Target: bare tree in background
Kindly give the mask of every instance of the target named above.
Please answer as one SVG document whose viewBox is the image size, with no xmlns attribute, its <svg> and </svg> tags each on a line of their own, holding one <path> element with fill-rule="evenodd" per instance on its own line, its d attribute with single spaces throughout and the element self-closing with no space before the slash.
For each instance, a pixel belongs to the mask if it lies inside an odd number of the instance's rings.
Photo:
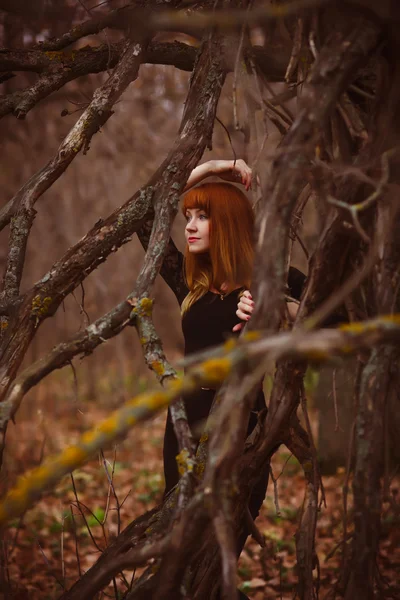
<svg viewBox="0 0 400 600">
<path fill-rule="evenodd" d="M 128 326 L 136 326 L 147 362 L 166 389 L 149 393 L 128 404 L 79 442 L 20 481 L 0 505 L 0 522 L 26 511 L 45 489 L 145 418 L 172 401 L 172 415 L 181 450 L 179 458 L 183 474 L 179 484 L 161 505 L 130 524 L 81 578 L 62 597 L 69 600 L 94 597 L 119 572 L 137 565 L 149 565 L 135 581 L 125 598 L 216 598 L 220 587 L 226 600 L 236 597 L 235 541 L 248 514 L 246 510 L 248 495 L 278 444 L 284 443 L 304 467 L 306 492 L 296 540 L 298 568 L 297 597 L 309 600 L 318 597 L 317 557 L 315 551 L 315 529 L 321 488 L 314 444 L 297 419 L 296 410 L 302 407 L 308 424 L 303 379 L 308 362 L 325 361 L 332 355 L 358 354 L 353 451 L 354 530 L 349 544 L 345 520 L 340 579 L 330 595 L 361 600 L 392 594 L 377 577 L 376 560 L 379 547 L 382 499 L 388 495 L 385 461 L 391 409 L 398 404 L 400 250 L 398 192 L 398 142 L 400 119 L 399 7 L 393 2 L 299 0 L 285 3 L 229 2 L 183 4 L 176 2 L 137 2 L 111 9 L 105 4 L 94 10 L 66 2 L 55 37 L 35 44 L 57 4 L 37 2 L 34 15 L 20 2 L 3 2 L 6 49 L 0 50 L 0 73 L 5 86 L 16 76 L 22 85 L 0 97 L 0 115 L 24 119 L 35 106 L 76 78 L 92 73 L 108 73 L 49 162 L 35 174 L 0 210 L 0 226 L 9 228 L 9 244 L 0 299 L 1 323 L 1 444 L 4 449 L 6 428 L 28 390 L 56 369 L 68 365 L 74 356 L 90 353 Z M 257 201 L 257 237 L 253 292 L 258 302 L 249 333 L 233 348 L 215 349 L 191 362 L 181 382 L 166 360 L 151 319 L 152 290 L 159 271 L 180 301 L 184 298 L 180 256 L 169 235 L 187 177 L 211 143 L 216 110 L 227 73 L 233 73 L 232 108 L 236 127 L 243 129 L 255 174 L 254 191 Z M 24 294 L 20 290 L 28 240 L 40 198 L 73 162 L 89 151 L 92 137 L 107 124 L 122 93 L 139 76 L 142 63 L 167 64 L 192 72 L 180 129 L 164 161 L 143 187 L 105 219 L 100 220 Z M 107 258 L 137 233 L 147 251 L 132 293 L 105 315 L 24 369 L 20 366 L 42 323 L 53 316 L 64 300 Z M 293 240 L 299 237 L 299 223 L 310 196 L 316 199 L 321 226 L 315 250 L 309 258 L 309 274 L 293 332 L 278 332 L 284 316 L 284 289 Z M 179 396 L 207 383 L 222 384 L 212 426 L 194 457 L 190 433 Z M 268 414 L 261 415 L 255 434 L 245 442 L 243 425 L 248 417 L 250 397 L 268 359 L 277 361 Z M 343 303 L 350 324 L 337 330 L 317 329 Z M 266 145 L 271 128 L 282 136 L 268 173 Z M 191 36 L 192 44 L 166 40 L 160 35 L 171 31 Z M 101 44 L 81 44 L 85 37 L 101 35 Z M 264 46 L 253 45 L 255 29 L 263 36 Z M 253 523 L 254 536 L 263 542 Z"/>
</svg>

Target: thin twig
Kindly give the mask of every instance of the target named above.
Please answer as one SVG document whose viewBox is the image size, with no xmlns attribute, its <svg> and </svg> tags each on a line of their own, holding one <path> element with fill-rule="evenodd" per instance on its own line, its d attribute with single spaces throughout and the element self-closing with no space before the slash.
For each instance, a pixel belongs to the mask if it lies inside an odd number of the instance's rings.
<svg viewBox="0 0 400 600">
<path fill-rule="evenodd" d="M 225 131 L 227 135 L 230 146 L 231 149 L 234 157 L 233 159 L 234 161 L 234 165 L 235 165 L 237 160 L 237 156 L 232 140 L 230 133 L 228 129 L 219 117 L 216 116 L 215 119 L 223 128 Z"/>
<path fill-rule="evenodd" d="M 101 454 L 104 468 L 106 473 L 109 484 L 109 488 L 107 504 L 105 515 L 103 520 L 103 524 L 105 523 L 107 516 L 109 507 L 109 503 L 110 491 L 112 490 L 113 495 L 116 503 L 118 534 L 119 536 L 121 529 L 121 513 L 120 515 L 121 505 L 118 496 L 115 489 L 114 482 L 114 477 L 116 458 L 116 446 L 114 446 L 114 455 L 113 459 L 111 475 L 109 474 L 106 460 L 104 456 L 103 450 L 101 450 Z"/>
<path fill-rule="evenodd" d="M 347 534 L 348 510 L 348 500 L 349 482 L 353 457 L 355 439 L 356 417 L 354 417 L 353 423 L 351 428 L 349 441 L 345 479 L 343 485 L 343 520 L 342 518 L 343 526 L 343 540 L 346 540 Z M 360 387 L 362 371 L 362 364 L 360 360 L 358 362 L 353 396 L 354 400 L 354 414 L 357 415 L 358 403 L 358 396 L 360 391 Z M 346 543 L 344 543 L 342 555 L 341 567 L 343 572 L 347 559 L 347 548 Z"/>
<path fill-rule="evenodd" d="M 38 540 L 36 540 L 44 560 L 48 568 L 49 574 L 53 577 L 63 590 L 65 590 L 65 587 L 62 581 L 60 581 L 54 572 L 46 555 Z"/>
<path fill-rule="evenodd" d="M 278 479 L 279 478 L 275 479 L 274 476 L 271 464 L 270 466 L 270 472 L 271 478 L 273 482 L 274 488 L 274 500 L 276 511 L 277 516 L 281 516 L 281 512 L 279 502 L 279 497 L 277 481 Z"/>
<path fill-rule="evenodd" d="M 335 421 L 335 432 L 339 431 L 340 427 L 339 428 L 338 415 L 337 395 L 336 380 L 336 368 L 334 368 L 332 374 L 332 393 L 334 405 Z"/>
<path fill-rule="evenodd" d="M 350 204 L 332 197 L 333 196 L 328 196 L 328 202 L 331 204 L 349 211 L 351 215 L 353 222 L 355 228 L 364 241 L 369 244 L 371 241 L 369 237 L 360 224 L 358 214 L 372 206 L 384 192 L 389 180 L 389 157 L 399 150 L 395 148 L 382 153 L 381 161 L 382 175 L 380 179 L 375 185 L 375 189 L 364 201 L 354 204 Z"/>
<path fill-rule="evenodd" d="M 243 54 L 243 48 L 244 36 L 246 28 L 246 23 L 243 23 L 241 30 L 239 41 L 238 50 L 237 50 L 234 68 L 232 86 L 233 112 L 233 117 L 234 127 L 237 132 L 241 129 L 238 117 L 237 98 L 237 83 L 238 75 L 240 60 Z M 249 10 L 250 5 L 246 8 Z"/>
<path fill-rule="evenodd" d="M 61 566 L 62 576 L 63 586 L 65 590 L 66 574 L 65 562 L 64 549 L 64 529 L 65 519 L 64 515 L 62 515 L 61 526 L 61 542 L 60 546 L 61 556 Z"/>
<path fill-rule="evenodd" d="M 300 392 L 300 402 L 302 409 L 306 425 L 306 429 L 309 437 L 311 453 L 313 464 L 313 482 L 315 490 L 316 496 L 317 498 L 318 496 L 319 487 L 321 490 L 321 505 L 323 502 L 326 508 L 326 498 L 323 484 L 322 479 L 318 465 L 317 451 L 315 444 L 309 416 L 307 408 L 306 396 L 305 395 L 304 385 L 302 385 Z"/>
<path fill-rule="evenodd" d="M 93 544 L 97 550 L 102 554 L 103 550 L 97 543 L 93 535 L 90 527 L 88 523 L 85 515 L 81 507 L 81 503 L 83 505 L 79 500 L 75 484 L 75 482 L 72 472 L 70 475 L 72 483 L 74 495 L 77 503 L 72 503 L 79 511 L 84 521 L 86 528 L 91 539 Z M 98 522 L 101 526 L 101 523 L 92 512 L 92 515 Z"/>
<path fill-rule="evenodd" d="M 70 505 L 70 512 L 73 525 L 74 536 L 75 544 L 75 552 L 77 563 L 79 579 L 80 578 L 82 577 L 82 572 L 79 553 L 78 541 L 77 532 L 77 528 L 72 505 Z"/>
<path fill-rule="evenodd" d="M 288 66 L 285 75 L 285 81 L 288 82 L 291 80 L 296 68 L 297 67 L 302 44 L 304 23 L 303 18 L 299 17 L 297 20 L 295 32 L 291 54 Z"/>
<path fill-rule="evenodd" d="M 265 548 L 266 546 L 265 539 L 255 523 L 255 522 L 251 514 L 248 505 L 245 511 L 245 518 L 246 524 L 253 538 L 257 541 L 261 548 Z"/>
</svg>

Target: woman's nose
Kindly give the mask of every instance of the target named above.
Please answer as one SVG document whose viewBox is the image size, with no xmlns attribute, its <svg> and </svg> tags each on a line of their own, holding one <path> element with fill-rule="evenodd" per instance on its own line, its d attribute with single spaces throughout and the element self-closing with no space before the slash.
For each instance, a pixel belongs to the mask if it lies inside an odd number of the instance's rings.
<svg viewBox="0 0 400 600">
<path fill-rule="evenodd" d="M 194 221 L 191 221 L 187 223 L 186 228 L 187 231 L 195 231 L 197 230 L 197 226 L 195 225 Z"/>
</svg>

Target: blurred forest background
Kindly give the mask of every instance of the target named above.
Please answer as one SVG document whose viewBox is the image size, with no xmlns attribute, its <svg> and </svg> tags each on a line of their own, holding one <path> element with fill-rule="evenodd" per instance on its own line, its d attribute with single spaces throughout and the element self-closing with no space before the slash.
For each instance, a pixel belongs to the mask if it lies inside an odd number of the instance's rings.
<svg viewBox="0 0 400 600">
<path fill-rule="evenodd" d="M 178 130 L 191 74 L 165 65 L 142 65 L 139 78 L 129 88 L 115 107 L 115 114 L 93 140 L 88 154 L 73 162 L 60 179 L 43 195 L 29 240 L 21 291 L 29 289 L 67 249 L 78 241 L 98 219 L 106 217 L 146 182 L 165 157 Z M 68 368 L 52 374 L 27 394 L 17 420 L 42 418 L 51 419 L 76 413 L 78 403 L 94 400 L 108 407 L 117 406 L 132 395 L 152 374 L 146 368 L 137 335 L 128 328 L 96 349 L 95 353 L 82 361 L 74 360 L 74 372 Z M 9 114 L 0 123 L 0 141 L 3 160 L 0 175 L 2 202 L 6 203 L 27 180 L 51 158 L 62 140 L 88 103 L 94 91 L 109 75 L 102 74 L 83 77 L 71 82 L 36 106 L 26 120 L 21 121 Z M 54 346 L 105 313 L 130 293 L 139 271 L 144 252 L 137 238 L 133 235 L 132 242 L 123 246 L 85 280 L 84 286 L 66 299 L 54 318 L 44 323 L 34 340 L 25 362 L 29 364 Z M 57 5 L 43 23 L 30 17 L 28 27 L 23 17 L 3 12 L 2 47 L 20 47 L 21 37 L 28 46 L 50 36 L 55 37 L 68 29 L 68 23 L 86 16 L 79 2 L 64 3 L 65 16 Z M 232 95 L 233 74 L 228 74 L 218 109 L 218 116 L 230 134 L 217 122 L 214 129 L 212 151 L 207 151 L 202 160 L 244 158 L 251 163 L 252 151 L 245 139 L 245 132 L 235 130 Z M 165 282 L 158 276 L 155 292 L 154 319 L 168 357 L 174 362 L 183 352 L 179 306 Z M 318 223 L 313 202 L 309 202 L 301 236 L 311 251 L 318 232 Z M 184 250 L 184 218 L 178 213 L 172 235 L 179 249 Z M 295 240 L 292 264 L 307 273 L 307 261 L 299 244 Z M 35 78 L 27 73 L 2 84 L 3 93 L 9 93 L 21 87 L 23 78 Z M 4 269 L 7 252 L 8 230 L 0 232 L 0 268 Z M 161 34 L 160 41 L 177 40 L 196 45 L 197 41 L 189 36 Z M 267 146 L 271 153 L 280 140 L 280 135 L 272 123 Z M 104 33 L 76 44 L 76 48 L 88 44 L 104 43 Z M 109 41 L 117 41 L 119 34 L 112 30 L 106 34 Z M 263 32 L 254 32 L 255 43 L 263 44 Z M 112 9 L 124 3 L 112 2 Z M 91 2 L 84 4 L 91 11 Z"/>
<path fill-rule="evenodd" d="M 171 66 L 142 64 L 139 77 L 125 92 L 102 131 L 93 137 L 88 155 L 80 155 L 53 186 L 41 197 L 29 242 L 21 292 L 29 288 L 101 218 L 105 218 L 145 183 L 164 159 L 177 133 L 191 74 Z M 127 497 L 120 514 L 124 524 L 160 499 L 163 487 L 161 455 L 164 413 L 137 429 L 117 449 L 75 473 L 74 487 L 69 478 L 63 480 L 54 494 L 48 494 L 22 519 L 11 524 L 9 563 L 11 580 L 20 579 L 13 598 L 57 598 L 62 586 L 73 580 L 96 560 L 98 553 L 118 532 L 120 525 L 108 510 L 110 471 L 121 503 Z M 12 483 L 21 472 L 40 463 L 43 457 L 64 447 L 111 409 L 117 407 L 155 379 L 146 368 L 136 332 L 129 328 L 99 347 L 92 355 L 50 375 L 26 395 L 15 422 L 9 426 L 2 482 Z M 58 146 L 90 100 L 95 89 L 109 76 L 105 73 L 78 78 L 36 105 L 24 121 L 8 115 L 0 121 L 0 148 L 2 159 L 0 174 L 1 204 L 5 204 L 19 188 L 56 153 Z M 306 381 L 311 401 L 312 427 L 317 434 L 321 409 L 330 428 L 320 428 L 319 443 L 326 449 L 332 444 L 335 456 L 327 459 L 325 483 L 328 505 L 318 524 L 322 590 L 329 590 L 340 564 L 330 550 L 339 539 L 342 514 L 340 488 L 345 484 L 345 469 L 352 398 L 353 368 L 338 364 L 321 372 L 309 370 Z M 285 469 L 279 482 L 280 514 L 274 505 L 272 484 L 258 525 L 268 540 L 266 549 L 260 550 L 252 540 L 243 554 L 239 569 L 239 580 L 246 593 L 255 598 L 292 598 L 294 556 L 294 535 L 303 482 L 297 462 L 284 449 L 274 458 L 273 469 L 276 477 Z M 144 254 L 136 235 L 87 277 L 83 285 L 67 298 L 54 317 L 44 323 L 28 351 L 24 365 L 30 364 L 50 349 L 112 308 L 132 291 Z M 96 0 L 54 2 L 17 0 L 0 13 L 0 45 L 6 48 L 20 48 L 62 34 L 76 23 L 103 10 Z M 258 151 L 246 140 L 246 132 L 235 127 L 232 94 L 233 74 L 228 74 L 218 107 L 218 119 L 213 132 L 213 147 L 202 159 L 242 157 L 252 165 Z M 175 364 L 183 351 L 179 307 L 171 291 L 159 276 L 154 292 L 155 302 L 154 321 L 168 358 Z M 313 197 L 305 210 L 299 233 L 308 253 L 312 254 L 321 226 Z M 383 573 L 394 580 L 400 559 L 394 556 L 399 538 L 392 532 L 382 546 Z M 35 74 L 23 73 L 0 84 L 1 94 L 12 92 L 35 80 Z M 121 35 L 113 29 L 79 41 L 74 47 L 119 41 Z M 292 264 L 307 273 L 308 263 L 304 249 L 294 240 Z M 184 249 L 184 219 L 178 214 L 172 235 L 179 249 Z M 281 134 L 271 122 L 265 151 L 272 156 Z M 85 518 L 71 518 L 71 507 L 78 497 L 88 505 Z M 0 233 L 0 269 L 6 265 L 8 229 Z M 180 40 L 197 46 L 195 37 L 162 33 L 158 41 Z M 340 394 L 339 427 L 335 429 L 333 396 Z M 252 30 L 253 43 L 264 45 L 264 31 Z M 245 121 L 245 103 L 241 103 L 239 90 L 239 122 Z M 123 0 L 106 3 L 113 8 L 124 5 Z M 295 113 L 296 99 L 286 105 Z M 273 557 L 273 568 L 266 557 Z"/>
</svg>

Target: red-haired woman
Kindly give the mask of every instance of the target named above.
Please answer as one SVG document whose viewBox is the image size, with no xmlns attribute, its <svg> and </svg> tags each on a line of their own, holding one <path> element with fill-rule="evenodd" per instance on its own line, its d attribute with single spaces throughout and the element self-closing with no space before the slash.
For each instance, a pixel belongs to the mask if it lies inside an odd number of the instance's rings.
<svg viewBox="0 0 400 600">
<path fill-rule="evenodd" d="M 185 356 L 222 343 L 235 331 L 239 331 L 241 322 L 250 318 L 253 302 L 249 291 L 251 280 L 254 254 L 253 247 L 254 215 L 248 199 L 239 188 L 229 183 L 216 182 L 203 184 L 190 190 L 184 197 L 182 211 L 187 221 L 185 235 L 187 243 L 184 261 L 184 270 L 188 293 L 182 304 L 182 326 L 185 343 Z M 199 166 L 192 172 L 185 189 L 189 189 L 209 175 L 218 175 L 224 179 L 240 182 L 248 189 L 251 181 L 251 171 L 244 161 L 213 161 Z M 197 442 L 200 436 L 199 427 L 208 417 L 216 390 L 203 388 L 185 401 L 188 420 Z M 179 451 L 169 412 L 164 441 L 164 468 L 167 494 L 177 483 L 179 476 L 175 457 Z M 268 468 L 251 495 L 249 509 L 255 520 L 265 496 L 268 479 Z M 305 276 L 296 269 L 290 268 L 288 285 L 290 296 L 299 299 Z M 257 412 L 266 406 L 261 388 L 250 418 L 248 433 L 252 431 L 257 421 Z M 238 543 L 238 556 L 249 532 L 244 531 Z M 239 301 L 240 293 L 245 290 L 247 294 Z"/>
</svg>

